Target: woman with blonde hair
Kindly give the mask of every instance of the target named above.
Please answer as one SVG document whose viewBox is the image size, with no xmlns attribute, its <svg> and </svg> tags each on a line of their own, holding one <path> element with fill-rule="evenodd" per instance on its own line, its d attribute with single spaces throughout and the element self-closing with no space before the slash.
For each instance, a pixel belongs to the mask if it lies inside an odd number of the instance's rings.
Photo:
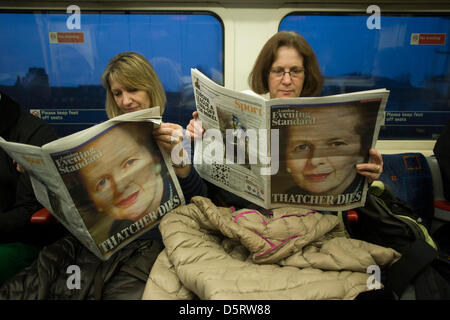
<svg viewBox="0 0 450 320">
<path fill-rule="evenodd" d="M 101 82 L 106 90 L 106 99 L 105 106 L 108 117 L 111 118 L 122 114 L 159 106 L 163 115 L 166 102 L 166 96 L 162 85 L 150 62 L 141 54 L 133 52 L 124 52 L 116 55 L 109 62 L 101 78 Z M 185 198 L 188 203 L 194 195 L 206 195 L 206 185 L 188 160 L 184 160 L 179 163 L 174 160 L 174 171 L 177 176 Z M 177 145 L 181 154 L 187 154 L 180 144 L 182 139 L 182 127 L 178 124 L 162 122 L 159 128 L 153 130 L 153 136 L 170 155 Z"/>
<path fill-rule="evenodd" d="M 120 103 L 116 100 L 117 96 L 117 90 L 113 91 L 111 83 L 120 83 L 124 88 L 131 89 L 135 92 L 139 90 L 145 91 L 148 97 L 148 101 L 149 105 L 143 106 L 140 109 L 148 108 L 150 106 L 160 106 L 161 110 L 161 116 L 164 112 L 164 107 L 166 103 L 166 96 L 161 83 L 157 75 L 149 61 L 139 53 L 131 52 L 124 52 L 116 55 L 110 60 L 101 78 L 101 83 L 105 88 L 107 93 L 106 98 L 106 111 L 109 118 L 115 117 L 124 113 L 138 110 L 132 110 L 124 109 Z"/>
</svg>

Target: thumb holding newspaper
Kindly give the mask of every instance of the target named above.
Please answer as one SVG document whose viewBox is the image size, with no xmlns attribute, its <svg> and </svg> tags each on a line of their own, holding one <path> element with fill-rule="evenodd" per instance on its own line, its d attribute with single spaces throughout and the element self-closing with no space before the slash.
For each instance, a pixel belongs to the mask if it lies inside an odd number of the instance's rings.
<svg viewBox="0 0 450 320">
<path fill-rule="evenodd" d="M 186 129 L 187 129 L 187 135 L 192 139 L 198 139 L 202 138 L 204 131 L 200 121 L 198 119 L 198 113 L 199 112 L 195 111 L 192 114 L 193 118 L 190 121 Z"/>
</svg>

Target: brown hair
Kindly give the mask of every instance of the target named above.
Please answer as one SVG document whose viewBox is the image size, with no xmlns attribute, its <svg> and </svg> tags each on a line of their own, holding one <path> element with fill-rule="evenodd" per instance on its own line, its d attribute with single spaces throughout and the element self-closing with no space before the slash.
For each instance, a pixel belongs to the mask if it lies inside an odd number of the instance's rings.
<svg viewBox="0 0 450 320">
<path fill-rule="evenodd" d="M 157 75 L 149 61 L 145 57 L 138 53 L 132 52 L 124 52 L 116 55 L 110 60 L 101 78 L 101 82 L 107 91 L 105 106 L 108 117 L 111 118 L 124 113 L 116 104 L 110 85 L 110 81 L 113 80 L 128 88 L 132 88 L 147 91 L 150 99 L 150 107 L 160 106 L 161 114 L 163 114 L 166 101 L 166 96 L 161 83 Z"/>
<path fill-rule="evenodd" d="M 252 70 L 249 75 L 248 81 L 250 86 L 253 91 L 259 94 L 264 94 L 269 92 L 269 88 L 268 81 L 270 69 L 277 56 L 277 52 L 280 47 L 285 46 L 296 49 L 303 58 L 305 71 L 305 78 L 302 90 L 300 96 L 316 96 L 321 92 L 323 81 L 323 77 L 320 70 L 315 53 L 306 40 L 298 33 L 291 31 L 282 31 L 277 33 L 268 40 L 260 52 Z"/>
</svg>

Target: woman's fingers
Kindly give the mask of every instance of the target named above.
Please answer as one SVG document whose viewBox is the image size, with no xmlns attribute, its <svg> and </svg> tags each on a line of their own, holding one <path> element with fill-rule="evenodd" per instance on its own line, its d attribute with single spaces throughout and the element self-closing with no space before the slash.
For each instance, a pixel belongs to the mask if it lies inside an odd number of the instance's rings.
<svg viewBox="0 0 450 320">
<path fill-rule="evenodd" d="M 383 162 L 381 154 L 375 149 L 374 150 L 373 148 L 369 150 L 369 162 L 367 163 L 359 164 L 357 165 L 357 169 L 358 173 L 367 177 L 370 183 L 375 180 L 378 180 L 381 175 L 383 171 Z"/>
</svg>

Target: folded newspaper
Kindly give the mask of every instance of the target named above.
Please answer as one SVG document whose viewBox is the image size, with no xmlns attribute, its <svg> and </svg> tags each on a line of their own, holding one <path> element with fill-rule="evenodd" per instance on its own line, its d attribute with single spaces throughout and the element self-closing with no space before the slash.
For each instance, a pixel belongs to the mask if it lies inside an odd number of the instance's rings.
<svg viewBox="0 0 450 320">
<path fill-rule="evenodd" d="M 368 188 L 366 178 L 356 172 L 356 164 L 369 162 L 369 149 L 375 146 L 384 116 L 384 111 L 390 90 L 383 89 L 371 90 L 330 96 L 275 99 L 268 100 L 252 92 L 240 92 L 226 88 L 215 83 L 196 69 L 191 69 L 191 74 L 199 120 L 205 130 L 203 136 L 195 141 L 194 165 L 202 178 L 218 186 L 266 209 L 284 206 L 295 206 L 320 210 L 336 211 L 353 209 L 364 205 Z"/>
<path fill-rule="evenodd" d="M 155 141 L 152 136 L 152 127 L 161 123 L 160 108 L 156 107 L 122 115 L 84 130 L 51 142 L 41 147 L 0 140 L 0 146 L 27 171 L 30 176 L 35 194 L 39 202 L 53 214 L 63 225 L 100 259 L 107 260 L 112 254 L 150 229 L 155 227 L 163 216 L 176 207 L 185 203 L 181 189 L 170 162 L 170 157 Z"/>
</svg>

